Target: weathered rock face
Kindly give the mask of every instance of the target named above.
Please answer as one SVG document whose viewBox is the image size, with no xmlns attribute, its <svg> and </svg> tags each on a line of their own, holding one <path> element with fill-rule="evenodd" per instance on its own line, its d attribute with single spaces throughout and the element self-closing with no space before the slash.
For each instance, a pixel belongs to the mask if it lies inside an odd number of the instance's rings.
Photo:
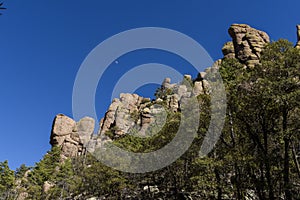
<svg viewBox="0 0 300 200">
<path fill-rule="evenodd" d="M 263 48 L 266 44 L 270 42 L 269 36 L 265 33 L 265 32 L 254 29 L 247 25 L 243 24 L 232 24 L 228 31 L 232 39 L 233 44 L 234 48 L 234 52 L 235 56 L 240 62 L 245 64 L 249 67 L 251 67 L 255 66 L 255 64 L 259 63 L 259 59 Z M 229 43 L 225 43 L 227 44 L 223 47 L 224 51 L 223 52 L 225 57 L 232 57 L 233 55 L 231 46 Z"/>
<path fill-rule="evenodd" d="M 163 112 L 163 108 L 158 106 L 152 101 L 148 98 L 143 98 L 136 94 L 126 94 L 122 93 L 120 96 L 120 99 L 114 99 L 103 119 L 101 119 L 100 126 L 100 130 L 98 134 L 99 136 L 103 136 L 109 132 L 115 136 L 113 137 L 118 137 L 127 134 L 134 134 L 138 132 L 140 137 L 144 137 L 146 133 L 149 126 L 153 123 L 159 124 L 160 123 L 155 121 L 156 115 Z M 161 99 L 157 102 L 162 101 Z M 178 107 L 178 102 L 176 106 Z"/>
<path fill-rule="evenodd" d="M 50 138 L 50 144 L 53 146 L 57 146 L 61 147 L 62 153 L 62 159 L 66 158 L 73 157 L 80 155 L 84 152 L 84 142 L 89 141 L 93 133 L 94 129 L 94 119 L 87 117 L 83 118 L 77 123 L 72 119 L 62 114 L 58 114 L 55 118 L 53 122 L 52 130 Z"/>
<path fill-rule="evenodd" d="M 150 102 L 150 98 L 143 98 L 136 94 L 120 94 L 120 99 L 114 99 L 108 110 L 105 115 L 105 117 L 101 120 L 100 129 L 101 127 L 100 134 L 104 134 L 108 131 L 113 129 L 114 134 L 118 136 L 128 133 L 132 127 L 139 123 L 142 126 L 147 124 L 149 120 L 147 120 L 147 116 L 140 115 L 143 108 Z"/>
<path fill-rule="evenodd" d="M 225 44 L 222 49 L 222 52 L 224 56 L 224 58 L 235 58 L 235 51 L 234 46 L 232 41 L 226 43 Z"/>
</svg>

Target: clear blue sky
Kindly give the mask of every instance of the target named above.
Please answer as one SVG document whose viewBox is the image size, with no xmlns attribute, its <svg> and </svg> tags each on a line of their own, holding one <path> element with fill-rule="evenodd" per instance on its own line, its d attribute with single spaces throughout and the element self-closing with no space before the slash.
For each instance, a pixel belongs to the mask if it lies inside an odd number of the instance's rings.
<svg viewBox="0 0 300 200">
<path fill-rule="evenodd" d="M 7 8 L 0 17 L 0 95 L 0 131 L 1 135 L 0 146 L 0 161 L 9 160 L 10 167 L 14 169 L 24 163 L 31 166 L 40 160 L 46 151 L 50 149 L 49 139 L 53 117 L 60 112 L 72 117 L 72 90 L 76 74 L 83 60 L 92 49 L 102 41 L 115 34 L 133 28 L 153 26 L 173 29 L 184 33 L 198 41 L 208 52 L 214 60 L 222 57 L 221 49 L 224 43 L 230 39 L 227 32 L 229 26 L 233 23 L 246 23 L 256 28 L 267 31 L 273 41 L 283 37 L 295 43 L 296 39 L 295 25 L 300 22 L 300 1 L 264 0 L 241 1 L 235 0 L 222 1 L 212 0 L 208 1 L 202 0 L 124 0 L 114 1 L 90 0 L 86 1 L 66 0 L 34 0 L 7 0 L 3 2 Z M 141 52 L 120 59 L 118 67 L 112 66 L 111 70 L 107 72 L 107 80 L 103 80 L 103 84 L 108 84 L 110 79 L 114 80 L 115 76 L 124 70 L 117 68 L 151 62 L 162 62 L 177 67 L 183 73 L 191 73 L 189 69 L 184 68 L 184 61 L 153 51 L 145 53 Z M 100 119 L 109 104 L 110 96 L 109 91 L 98 91 L 96 98 L 98 115 Z M 150 87 L 140 91 L 149 92 Z"/>
</svg>

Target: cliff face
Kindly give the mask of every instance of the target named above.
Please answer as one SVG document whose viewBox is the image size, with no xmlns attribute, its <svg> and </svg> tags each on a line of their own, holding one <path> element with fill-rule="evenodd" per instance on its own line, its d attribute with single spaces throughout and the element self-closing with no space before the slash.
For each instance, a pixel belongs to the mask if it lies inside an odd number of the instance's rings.
<svg viewBox="0 0 300 200">
<path fill-rule="evenodd" d="M 93 152 L 95 148 L 100 147 L 103 142 L 111 141 L 111 139 L 116 138 L 128 133 L 139 132 L 141 137 L 146 136 L 147 129 L 154 123 L 159 125 L 160 121 L 157 121 L 155 116 L 162 113 L 164 108 L 156 105 L 164 103 L 170 112 L 176 112 L 180 111 L 181 102 L 192 96 L 197 96 L 201 94 L 209 94 L 209 84 L 204 78 L 210 71 L 217 70 L 222 60 L 217 60 L 213 66 L 208 68 L 203 72 L 199 73 L 196 79 L 193 81 L 190 75 L 185 75 L 182 79 L 193 84 L 193 88 L 189 88 L 183 83 L 172 84 L 170 78 L 166 78 L 163 82 L 157 94 L 158 98 L 152 101 L 148 98 L 142 97 L 136 94 L 120 94 L 120 98 L 114 99 L 104 117 L 100 122 L 100 129 L 96 135 L 94 134 L 94 119 L 86 117 L 77 122 L 67 116 L 60 114 L 55 117 L 50 138 L 50 144 L 53 146 L 60 146 L 62 150 L 62 158 L 74 157 L 83 154 L 87 151 Z M 226 43 L 222 49 L 225 58 L 235 58 L 248 67 L 254 67 L 259 61 L 263 47 L 270 42 L 269 36 L 265 32 L 257 30 L 245 24 L 232 24 L 228 30 L 229 34 L 232 38 L 232 41 Z M 297 31 L 298 41 L 295 47 L 300 48 L 300 25 L 297 25 Z"/>
</svg>

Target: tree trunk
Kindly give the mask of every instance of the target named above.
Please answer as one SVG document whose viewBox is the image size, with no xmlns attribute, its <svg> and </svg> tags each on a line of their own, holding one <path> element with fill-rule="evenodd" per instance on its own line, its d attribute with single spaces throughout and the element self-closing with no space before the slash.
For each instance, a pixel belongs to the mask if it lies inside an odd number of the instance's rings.
<svg viewBox="0 0 300 200">
<path fill-rule="evenodd" d="M 285 199 L 288 200 L 292 200 L 290 189 L 289 170 L 290 172 L 289 159 L 290 161 L 289 154 L 289 149 L 290 143 L 289 138 L 285 138 L 284 141 L 284 173 L 284 187 Z"/>
<path fill-rule="evenodd" d="M 264 161 L 266 173 L 267 184 L 268 186 L 269 200 L 273 200 L 275 199 L 274 196 L 273 186 L 271 173 L 271 169 L 269 155 L 269 149 L 268 151 L 269 146 L 268 141 L 268 131 L 266 129 L 266 122 L 265 124 L 263 120 L 262 126 L 263 132 L 264 148 L 265 150 L 263 160 L 264 158 Z"/>
<path fill-rule="evenodd" d="M 215 173 L 217 184 L 217 200 L 222 200 L 222 195 L 221 180 L 220 173 L 218 169 L 217 168 L 213 171 L 215 171 Z"/>
<path fill-rule="evenodd" d="M 286 200 L 292 200 L 292 197 L 290 189 L 290 181 L 289 177 L 290 165 L 289 166 L 290 159 L 289 155 L 290 143 L 290 139 L 288 135 L 287 134 L 287 120 L 288 114 L 287 109 L 284 109 L 283 112 L 283 123 L 282 125 L 284 137 L 284 173 L 283 171 L 284 177 L 284 191 Z"/>
<path fill-rule="evenodd" d="M 293 157 L 297 172 L 299 178 L 300 180 L 300 165 L 297 159 L 297 156 L 294 144 L 294 142 L 292 148 Z"/>
</svg>

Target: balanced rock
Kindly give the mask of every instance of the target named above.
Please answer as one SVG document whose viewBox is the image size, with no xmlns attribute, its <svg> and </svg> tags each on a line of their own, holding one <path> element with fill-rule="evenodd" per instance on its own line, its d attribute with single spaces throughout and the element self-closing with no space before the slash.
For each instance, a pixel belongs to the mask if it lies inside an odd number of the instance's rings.
<svg viewBox="0 0 300 200">
<path fill-rule="evenodd" d="M 232 40 L 234 48 L 235 56 L 240 62 L 245 63 L 248 67 L 252 67 L 256 65 L 255 64 L 259 63 L 259 59 L 261 55 L 261 52 L 263 48 L 266 44 L 270 42 L 269 36 L 265 32 L 252 28 L 248 25 L 244 24 L 234 24 L 228 29 L 229 34 L 232 38 Z M 228 53 L 228 47 L 225 48 L 225 53 Z"/>
</svg>

